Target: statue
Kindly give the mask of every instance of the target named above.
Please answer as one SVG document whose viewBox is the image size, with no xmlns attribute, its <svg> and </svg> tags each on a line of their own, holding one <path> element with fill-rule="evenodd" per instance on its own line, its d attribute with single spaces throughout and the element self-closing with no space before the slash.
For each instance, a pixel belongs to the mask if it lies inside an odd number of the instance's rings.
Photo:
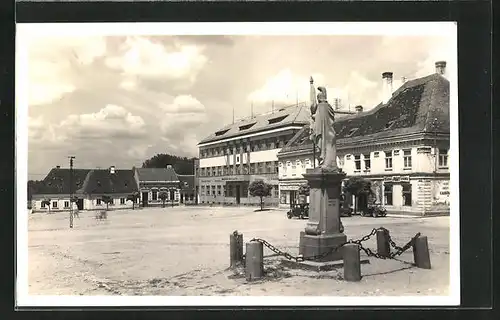
<svg viewBox="0 0 500 320">
<path fill-rule="evenodd" d="M 336 136 L 333 124 L 335 115 L 333 107 L 327 102 L 327 95 L 326 88 L 322 87 L 317 88 L 319 92 L 316 99 L 315 93 L 316 91 L 313 84 L 313 79 L 311 76 L 310 81 L 311 116 L 312 120 L 311 133 L 310 139 L 311 138 L 320 151 L 318 159 L 319 161 L 319 166 L 322 170 L 333 171 L 338 171 L 336 156 Z"/>
</svg>

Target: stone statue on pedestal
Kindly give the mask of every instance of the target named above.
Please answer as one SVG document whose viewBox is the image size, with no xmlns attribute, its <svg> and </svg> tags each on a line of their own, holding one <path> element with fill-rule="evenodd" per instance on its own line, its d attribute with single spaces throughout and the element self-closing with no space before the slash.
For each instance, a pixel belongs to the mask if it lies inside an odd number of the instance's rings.
<svg viewBox="0 0 500 320">
<path fill-rule="evenodd" d="M 320 151 L 318 159 L 319 161 L 319 167 L 328 171 L 338 171 L 336 156 L 336 136 L 333 124 L 334 123 L 335 115 L 333 107 L 327 102 L 327 93 L 326 88 L 320 86 L 318 89 L 317 102 L 316 100 L 314 84 L 312 76 L 310 79 L 311 116 L 312 120 L 311 135 L 310 137 L 314 142 Z"/>
<path fill-rule="evenodd" d="M 338 251 L 329 252 L 334 248 L 347 240 L 343 232 L 344 230 L 340 218 L 341 184 L 346 175 L 337 167 L 336 152 L 336 137 L 334 127 L 334 111 L 332 107 L 327 101 L 327 95 L 325 87 L 318 87 L 317 101 L 312 76 L 310 82 L 311 108 L 311 138 L 319 149 L 319 166 L 313 169 L 308 169 L 304 175 L 310 187 L 309 221 L 300 236 L 299 252 L 305 257 L 327 254 L 319 261 L 333 261 L 342 259 L 342 253 Z"/>
</svg>

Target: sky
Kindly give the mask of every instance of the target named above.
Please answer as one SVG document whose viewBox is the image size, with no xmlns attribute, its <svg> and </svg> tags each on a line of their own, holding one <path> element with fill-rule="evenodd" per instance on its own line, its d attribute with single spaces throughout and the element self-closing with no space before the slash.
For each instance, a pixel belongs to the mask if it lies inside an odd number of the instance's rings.
<svg viewBox="0 0 500 320">
<path fill-rule="evenodd" d="M 51 36 L 39 37 L 29 42 L 28 63 L 28 149 L 28 179 L 42 179 L 54 166 L 68 167 L 68 155 L 74 155 L 76 168 L 106 168 L 113 165 L 120 169 L 141 166 L 143 161 L 159 153 L 166 153 L 189 157 L 197 156 L 197 143 L 217 129 L 232 122 L 233 112 L 236 119 L 250 116 L 252 108 L 254 113 L 271 112 L 273 101 L 276 107 L 309 100 L 309 77 L 313 76 L 316 86 L 326 86 L 330 102 L 335 97 L 342 98 L 345 110 L 361 104 L 366 111 L 382 101 L 382 72 L 389 71 L 394 72 L 394 89 L 400 86 L 402 76 L 411 79 L 434 73 L 434 61 L 452 59 L 451 39 L 441 36 L 244 36 L 195 36 L 94 36 Z"/>
</svg>

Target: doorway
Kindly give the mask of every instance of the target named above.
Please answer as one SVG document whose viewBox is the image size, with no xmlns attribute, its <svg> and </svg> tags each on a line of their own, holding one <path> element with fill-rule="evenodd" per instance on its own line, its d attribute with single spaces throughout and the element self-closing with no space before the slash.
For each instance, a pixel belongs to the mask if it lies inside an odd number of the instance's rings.
<svg viewBox="0 0 500 320">
<path fill-rule="evenodd" d="M 180 202 L 181 204 L 184 203 L 184 194 L 181 193 L 180 196 Z"/>
<path fill-rule="evenodd" d="M 236 185 L 235 187 L 236 203 L 238 205 L 240 204 L 241 196 L 240 191 L 241 193 L 241 190 L 240 185 Z"/>
<path fill-rule="evenodd" d="M 147 207 L 148 205 L 148 192 L 142 192 L 142 203 L 143 207 Z"/>
<path fill-rule="evenodd" d="M 78 210 L 83 210 L 84 206 L 84 203 L 83 199 L 77 199 L 77 206 Z"/>
</svg>

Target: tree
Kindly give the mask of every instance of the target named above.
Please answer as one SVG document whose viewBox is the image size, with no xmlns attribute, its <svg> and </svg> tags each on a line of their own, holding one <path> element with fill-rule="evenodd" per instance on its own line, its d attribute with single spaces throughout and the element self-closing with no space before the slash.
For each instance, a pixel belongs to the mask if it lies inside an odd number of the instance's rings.
<svg viewBox="0 0 500 320">
<path fill-rule="evenodd" d="M 305 183 L 300 186 L 298 192 L 299 196 L 301 196 L 303 202 L 305 203 L 307 198 L 310 194 L 310 188 L 309 184 Z"/>
<path fill-rule="evenodd" d="M 162 201 L 162 207 L 165 207 L 165 203 L 169 196 L 169 194 L 167 192 L 163 191 L 161 191 L 158 196 Z"/>
<path fill-rule="evenodd" d="M 44 206 L 48 206 L 49 212 L 50 214 L 51 210 L 50 208 L 51 206 L 51 199 L 44 199 L 43 201 L 42 199 L 41 205 Z"/>
<path fill-rule="evenodd" d="M 142 164 L 142 168 L 166 168 L 168 164 L 173 166 L 174 171 L 178 174 L 190 175 L 194 174 L 194 162 L 195 158 L 180 157 L 168 154 L 158 154 L 147 160 Z"/>
<path fill-rule="evenodd" d="M 260 199 L 260 211 L 263 211 L 264 203 L 263 198 L 271 195 L 271 190 L 272 186 L 268 184 L 261 180 L 256 180 L 258 181 L 253 181 L 249 186 L 249 191 L 251 196 L 259 197 Z"/>
<path fill-rule="evenodd" d="M 101 201 L 105 203 L 106 205 L 106 211 L 110 210 L 109 209 L 109 204 L 112 204 L 113 203 L 113 199 L 109 196 L 105 195 L 101 197 Z"/>
<path fill-rule="evenodd" d="M 133 210 L 135 209 L 135 205 L 137 201 L 138 197 L 139 199 L 139 193 L 137 192 L 135 192 L 127 196 L 127 201 L 132 201 L 133 205 Z"/>
<path fill-rule="evenodd" d="M 372 195 L 373 193 L 371 186 L 371 182 L 368 180 L 361 177 L 350 177 L 345 183 L 343 189 L 344 193 L 348 193 L 354 195 L 355 199 L 354 206 L 354 213 L 357 213 L 357 201 L 360 195 Z"/>
</svg>

